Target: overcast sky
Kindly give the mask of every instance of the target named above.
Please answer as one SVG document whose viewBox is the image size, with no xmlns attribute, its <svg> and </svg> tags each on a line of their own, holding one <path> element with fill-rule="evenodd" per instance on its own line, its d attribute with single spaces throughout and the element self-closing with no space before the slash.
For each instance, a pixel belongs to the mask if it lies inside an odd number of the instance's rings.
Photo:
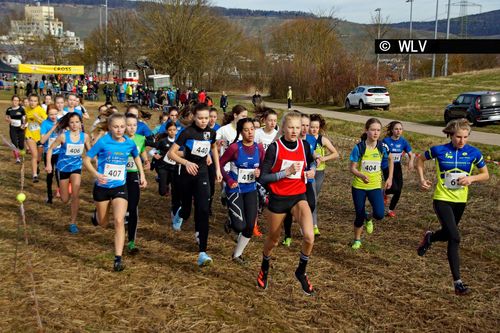
<svg viewBox="0 0 500 333">
<path fill-rule="evenodd" d="M 410 9 L 410 4 L 403 0 L 373 0 L 369 1 L 355 0 L 244 0 L 211 0 L 213 5 L 229 8 L 241 8 L 271 10 L 281 10 L 302 11 L 316 13 L 328 13 L 333 8 L 336 17 L 354 22 L 363 23 L 370 23 L 372 14 L 376 8 L 381 8 L 381 15 L 384 19 L 388 17 L 390 23 L 409 21 Z M 413 21 L 430 21 L 435 19 L 436 4 L 436 0 L 414 0 L 413 7 Z M 468 2 L 482 5 L 482 12 L 485 12 L 500 9 L 500 0 L 472 0 Z M 447 14 L 447 6 L 448 0 L 439 0 L 439 19 L 445 19 Z M 460 12 L 460 7 L 452 5 L 450 15 L 454 17 L 458 16 Z M 467 7 L 468 14 L 478 14 L 480 10 L 478 6 Z M 451 3 L 455 3 L 459 0 L 452 0 Z"/>
</svg>

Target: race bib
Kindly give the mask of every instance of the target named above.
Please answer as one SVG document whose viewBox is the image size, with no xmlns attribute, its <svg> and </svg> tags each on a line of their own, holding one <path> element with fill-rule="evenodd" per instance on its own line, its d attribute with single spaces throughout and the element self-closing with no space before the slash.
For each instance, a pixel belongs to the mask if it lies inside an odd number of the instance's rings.
<svg viewBox="0 0 500 333">
<path fill-rule="evenodd" d="M 288 176 L 287 177 L 287 178 L 292 179 L 301 179 L 302 177 L 303 170 L 304 166 L 304 161 L 299 161 L 283 160 L 282 162 L 281 169 L 280 171 L 288 169 L 291 165 L 297 162 L 301 163 L 300 164 L 300 171 L 295 173 Z"/>
<path fill-rule="evenodd" d="M 126 167 L 126 170 L 137 170 L 137 168 L 133 157 L 129 155 Z"/>
<path fill-rule="evenodd" d="M 379 172 L 381 169 L 381 163 L 380 161 L 376 161 L 364 160 L 362 162 L 361 168 L 362 166 L 362 171 L 366 172 L 371 173 Z"/>
<path fill-rule="evenodd" d="M 104 174 L 107 178 L 109 180 L 114 180 L 121 181 L 125 180 L 126 170 L 125 171 L 126 166 L 125 165 L 121 165 L 111 164 L 106 163 L 104 169 Z"/>
<path fill-rule="evenodd" d="M 81 156 L 83 152 L 84 148 L 84 144 L 69 144 L 69 142 L 66 146 L 66 150 L 65 154 L 68 156 Z"/>
<path fill-rule="evenodd" d="M 447 189 L 453 190 L 457 190 L 463 188 L 463 186 L 458 184 L 458 179 L 467 176 L 467 174 L 465 173 L 453 173 L 445 172 L 444 184 Z"/>
<path fill-rule="evenodd" d="M 174 165 L 176 164 L 176 162 L 168 157 L 168 152 L 164 157 L 163 159 L 167 164 Z"/>
<path fill-rule="evenodd" d="M 209 141 L 204 141 L 194 140 L 193 145 L 193 147 L 191 151 L 191 154 L 196 156 L 203 157 L 207 156 L 210 150 L 210 147 L 211 145 Z"/>
<path fill-rule="evenodd" d="M 400 162 L 402 157 L 402 153 L 392 153 L 394 163 L 395 162 Z"/>
<path fill-rule="evenodd" d="M 40 125 L 38 123 L 34 122 L 30 122 L 28 125 L 28 129 L 31 131 L 36 131 L 40 130 Z"/>
<path fill-rule="evenodd" d="M 255 169 L 240 169 L 242 168 L 238 169 L 238 183 L 244 184 L 251 183 L 255 182 Z"/>
<path fill-rule="evenodd" d="M 11 126 L 16 127 L 20 127 L 22 125 L 22 121 L 19 119 L 11 119 Z"/>
</svg>

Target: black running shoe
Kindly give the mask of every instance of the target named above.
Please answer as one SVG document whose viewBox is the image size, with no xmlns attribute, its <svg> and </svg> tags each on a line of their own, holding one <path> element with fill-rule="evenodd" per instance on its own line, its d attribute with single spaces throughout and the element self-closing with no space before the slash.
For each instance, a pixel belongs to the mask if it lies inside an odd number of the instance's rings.
<svg viewBox="0 0 500 333">
<path fill-rule="evenodd" d="M 115 261 L 113 265 L 113 270 L 116 272 L 120 272 L 124 270 L 125 269 L 125 265 L 121 262 L 123 261 Z"/>
<path fill-rule="evenodd" d="M 38 183 L 39 181 L 38 176 L 33 176 L 32 180 L 34 184 L 35 183 Z"/>
<path fill-rule="evenodd" d="M 467 285 L 462 282 L 458 282 L 460 283 L 455 283 L 454 287 L 456 295 L 463 296 L 470 294 L 471 292 Z"/>
<path fill-rule="evenodd" d="M 98 226 L 98 224 L 96 210 L 94 210 L 91 217 L 91 221 L 94 226 Z"/>
<path fill-rule="evenodd" d="M 52 198 L 47 198 L 46 201 L 47 204 L 52 204 L 53 202 Z"/>
<path fill-rule="evenodd" d="M 302 289 L 306 295 L 310 296 L 314 295 L 314 290 L 312 285 L 309 280 L 307 276 L 307 274 L 300 274 L 296 272 L 295 271 L 295 275 L 301 284 Z"/>
<path fill-rule="evenodd" d="M 222 198 L 220 198 L 222 206 L 226 207 L 227 205 L 227 197 L 223 196 L 220 197 Z"/>
<path fill-rule="evenodd" d="M 262 289 L 267 289 L 268 285 L 268 271 L 264 271 L 261 269 L 258 276 L 257 282 L 257 286 Z"/>
<path fill-rule="evenodd" d="M 242 257 L 244 256 L 240 256 L 238 257 L 234 257 L 232 258 L 233 262 L 234 262 L 240 265 L 245 266 L 247 265 L 247 261 Z"/>
<path fill-rule="evenodd" d="M 427 251 L 431 246 L 431 241 L 430 239 L 433 233 L 432 231 L 426 231 L 420 244 L 418 248 L 417 247 L 417 252 L 419 256 L 424 256 Z"/>
</svg>

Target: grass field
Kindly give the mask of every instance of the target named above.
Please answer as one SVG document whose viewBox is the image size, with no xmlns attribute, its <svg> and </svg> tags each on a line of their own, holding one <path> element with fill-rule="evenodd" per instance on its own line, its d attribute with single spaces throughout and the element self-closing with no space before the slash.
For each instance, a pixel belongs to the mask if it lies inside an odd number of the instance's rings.
<svg viewBox="0 0 500 333">
<path fill-rule="evenodd" d="M 339 121 L 330 121 L 329 132 L 343 159 L 329 163 L 325 185 L 319 204 L 319 223 L 322 233 L 317 239 L 308 269 L 311 280 L 317 290 L 315 297 L 304 296 L 293 274 L 297 264 L 301 237 L 296 224 L 290 249 L 278 245 L 273 254 L 269 290 L 256 290 L 255 283 L 260 263 L 263 238 L 252 239 L 245 253 L 250 265 L 243 267 L 233 263 L 230 258 L 235 243 L 223 230 L 226 213 L 217 199 L 214 203 L 214 216 L 210 218 L 209 252 L 214 260 L 214 266 L 202 269 L 196 267 L 197 248 L 194 241 L 194 228 L 191 220 L 184 223 L 182 232 L 174 233 L 169 226 L 169 199 L 158 196 L 153 172 L 147 172 L 149 186 L 142 193 L 137 243 L 142 251 L 135 257 L 125 256 L 126 270 L 120 274 L 111 272 L 113 253 L 113 228 L 94 228 L 88 220 L 93 209 L 91 193 L 92 180 L 84 169 L 79 220 L 80 235 L 68 234 L 69 208 L 57 201 L 52 205 L 45 204 L 45 176 L 42 172 L 40 184 L 31 184 L 31 171 L 26 171 L 25 204 L 28 244 L 24 245 L 23 234 L 18 234 L 19 204 L 14 200 L 20 184 L 20 166 L 14 164 L 10 150 L 3 144 L 0 149 L 0 183 L 2 187 L 0 202 L 0 267 L 3 273 L 0 291 L 0 326 L 4 332 L 36 332 L 37 326 L 31 291 L 35 286 L 40 316 L 45 331 L 90 332 L 331 332 L 423 332 L 497 332 L 500 315 L 500 239 L 498 189 L 498 177 L 492 164 L 492 176 L 489 183 L 472 185 L 468 207 L 461 223 L 462 238 L 461 249 L 463 278 L 474 290 L 470 297 L 460 298 L 453 295 L 445 244 L 435 244 L 424 258 L 417 257 L 415 250 L 423 231 L 428 228 L 438 229 L 438 223 L 432 209 L 431 193 L 419 192 L 415 175 L 405 171 L 405 189 L 397 210 L 398 217 L 376 224 L 374 234 L 365 236 L 362 249 L 356 253 L 351 250 L 353 207 L 349 190 L 351 177 L 347 170 L 347 157 L 360 130 L 359 126 Z M 407 133 L 416 151 L 440 140 Z M 34 286 L 30 281 L 28 258 L 33 262 Z M 97 103 L 87 103 L 94 120 Z M 0 133 L 8 138 L 7 124 L 1 123 Z M 433 165 L 429 163 L 428 177 L 433 178 Z M 260 218 L 261 229 L 266 230 L 265 218 Z M 17 273 L 14 266 L 17 246 Z M 5 108 L 8 102 L 0 102 L 0 108 Z"/>
<path fill-rule="evenodd" d="M 336 111 L 357 113 L 365 115 L 416 122 L 436 126 L 444 126 L 443 116 L 445 107 L 462 92 L 486 90 L 493 91 L 500 91 L 500 68 L 492 69 L 456 74 L 445 77 L 440 77 L 433 79 L 426 79 L 398 82 L 388 85 L 391 98 L 391 106 L 389 111 L 371 109 L 360 111 L 354 108 L 347 112 L 343 107 L 328 105 L 318 105 L 310 103 L 299 103 L 300 105 L 319 108 Z M 474 130 L 495 133 L 500 133 L 500 123 L 498 122 L 482 127 L 478 127 Z"/>
</svg>

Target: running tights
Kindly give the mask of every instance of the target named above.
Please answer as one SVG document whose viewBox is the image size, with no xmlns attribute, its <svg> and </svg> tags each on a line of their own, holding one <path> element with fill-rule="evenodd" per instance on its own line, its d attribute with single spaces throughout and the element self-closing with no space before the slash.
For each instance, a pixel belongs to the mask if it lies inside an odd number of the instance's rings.
<svg viewBox="0 0 500 333">
<path fill-rule="evenodd" d="M 253 191 L 246 193 L 239 193 L 237 192 L 228 194 L 227 200 L 229 216 L 231 220 L 231 226 L 236 233 L 241 233 L 244 237 L 249 238 L 252 236 L 255 222 L 257 217 L 257 210 L 258 200 L 257 191 Z"/>
</svg>

